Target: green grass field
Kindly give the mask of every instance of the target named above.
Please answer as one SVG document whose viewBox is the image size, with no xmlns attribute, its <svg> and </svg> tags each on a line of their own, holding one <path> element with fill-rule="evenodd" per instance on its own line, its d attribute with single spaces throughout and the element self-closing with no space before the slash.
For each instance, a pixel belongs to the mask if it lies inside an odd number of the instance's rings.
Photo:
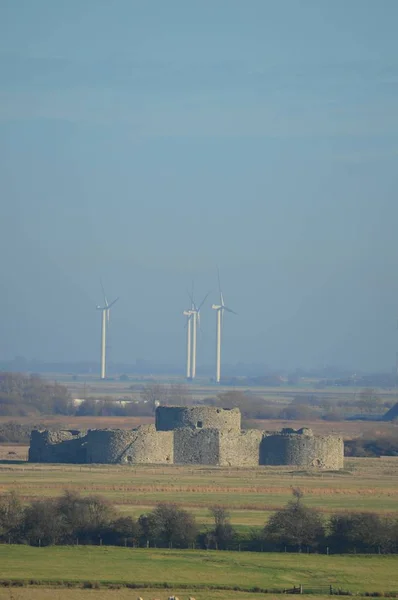
<svg viewBox="0 0 398 600">
<path fill-rule="evenodd" d="M 181 600 L 189 600 L 193 598 L 199 600 L 281 600 L 281 594 L 268 594 L 231 590 L 219 590 L 209 589 L 201 590 L 184 588 L 184 589 L 175 588 L 166 590 L 157 588 L 141 588 L 129 589 L 121 587 L 116 589 L 102 588 L 96 589 L 55 588 L 49 584 L 48 587 L 40 586 L 41 587 L 0 588 L 0 600 L 136 600 L 140 597 L 144 600 L 167 600 L 173 594 Z M 325 600 L 325 594 L 301 594 L 301 600 Z M 283 598 L 287 597 L 293 600 L 296 596 L 284 594 Z M 355 597 L 361 597 L 360 593 Z"/>
<path fill-rule="evenodd" d="M 378 591 L 398 591 L 398 556 L 369 556 L 365 555 L 333 556 L 300 554 L 165 550 L 117 548 L 113 547 L 58 547 L 36 548 L 25 546 L 2 545 L 0 549 L 0 571 L 2 579 L 37 580 L 42 582 L 61 581 L 83 582 L 88 581 L 108 583 L 127 582 L 153 585 L 167 583 L 173 587 L 194 585 L 254 587 L 278 589 L 301 584 L 306 588 L 326 587 L 331 584 L 355 592 Z"/>
<path fill-rule="evenodd" d="M 66 489 L 75 490 L 83 494 L 98 494 L 109 499 L 125 514 L 137 516 L 149 510 L 160 501 L 176 502 L 194 513 L 201 524 L 210 522 L 208 507 L 217 504 L 225 505 L 230 510 L 233 524 L 240 530 L 263 525 L 271 513 L 286 503 L 291 497 L 292 488 L 300 487 L 304 493 L 305 501 L 308 505 L 316 507 L 327 514 L 336 511 L 374 511 L 380 513 L 398 513 L 398 458 L 383 458 L 379 459 L 351 459 L 346 461 L 346 469 L 341 472 L 305 472 L 289 467 L 265 467 L 245 469 L 192 466 L 138 466 L 74 465 L 0 464 L 0 493 L 14 489 L 26 500 L 59 496 Z"/>
</svg>

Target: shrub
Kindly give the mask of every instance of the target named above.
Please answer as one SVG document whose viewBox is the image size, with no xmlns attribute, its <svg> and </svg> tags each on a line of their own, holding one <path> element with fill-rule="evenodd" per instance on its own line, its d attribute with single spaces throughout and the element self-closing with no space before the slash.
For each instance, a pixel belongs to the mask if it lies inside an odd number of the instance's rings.
<svg viewBox="0 0 398 600">
<path fill-rule="evenodd" d="M 65 492 L 61 498 L 56 501 L 57 510 L 65 524 L 68 540 L 73 543 L 76 538 L 83 543 L 98 543 L 98 540 L 103 538 L 109 532 L 109 528 L 114 520 L 116 515 L 114 508 L 104 499 L 98 496 L 92 496 L 82 497 L 76 493 L 72 492 Z"/>
<path fill-rule="evenodd" d="M 187 548 L 195 541 L 198 531 L 195 519 L 193 515 L 174 504 L 160 503 L 150 515 L 142 515 L 139 520 L 139 524 L 141 529 L 141 536 L 149 540 L 153 540 L 160 545 L 179 548 Z"/>
<path fill-rule="evenodd" d="M 273 514 L 270 518 L 264 529 L 264 533 L 265 541 L 269 544 L 280 548 L 285 547 L 296 548 L 300 549 L 305 546 L 314 548 L 324 541 L 325 535 L 325 528 L 320 514 L 316 509 L 305 506 L 302 502 L 302 496 L 301 491 L 297 490 L 293 492 L 295 498 L 291 501 L 282 509 Z"/>
<path fill-rule="evenodd" d="M 23 525 L 23 536 L 31 545 L 38 546 L 38 545 L 45 546 L 64 542 L 66 537 L 66 525 L 62 515 L 58 512 L 56 503 L 52 500 L 41 500 L 32 502 L 25 510 Z"/>
<path fill-rule="evenodd" d="M 330 522 L 330 533 L 328 542 L 331 548 L 337 552 L 374 552 L 379 550 L 383 552 L 395 552 L 398 548 L 398 527 L 396 519 L 389 517 L 381 517 L 374 513 L 352 513 L 343 515 L 333 515 Z"/>
</svg>

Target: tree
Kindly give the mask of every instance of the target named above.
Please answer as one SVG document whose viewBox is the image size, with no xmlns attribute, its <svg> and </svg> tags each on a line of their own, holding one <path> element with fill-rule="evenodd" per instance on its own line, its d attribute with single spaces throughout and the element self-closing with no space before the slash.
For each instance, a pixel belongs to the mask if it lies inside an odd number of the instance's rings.
<svg viewBox="0 0 398 600">
<path fill-rule="evenodd" d="M 226 549 L 233 541 L 236 534 L 230 522 L 230 515 L 224 506 L 212 506 L 209 510 L 214 520 L 214 529 L 209 532 L 209 540 L 213 541 L 217 549 Z"/>
<path fill-rule="evenodd" d="M 91 496 L 83 497 L 74 492 L 65 492 L 61 498 L 57 501 L 57 509 L 65 524 L 67 534 L 70 542 L 78 539 L 83 542 L 97 542 L 99 538 L 102 538 L 104 532 L 108 530 L 110 523 L 115 519 L 115 511 L 106 500 L 98 496 Z"/>
<path fill-rule="evenodd" d="M 138 530 L 140 538 L 140 542 L 144 543 L 148 546 L 152 543 L 153 545 L 156 541 L 157 535 L 158 532 L 154 514 L 152 513 L 141 515 L 138 520 Z"/>
<path fill-rule="evenodd" d="M 25 510 L 23 530 L 25 539 L 32 545 L 36 546 L 40 545 L 45 546 L 64 542 L 66 533 L 66 529 L 64 520 L 57 510 L 56 502 L 49 500 L 39 500 L 31 503 Z"/>
<path fill-rule="evenodd" d="M 177 406 L 187 406 L 192 403 L 192 397 L 191 392 L 189 388 L 186 384 L 178 383 L 173 383 L 175 384 L 170 384 L 168 392 L 168 403 Z"/>
<path fill-rule="evenodd" d="M 282 509 L 273 514 L 266 525 L 264 531 L 266 541 L 277 547 L 288 547 L 297 548 L 301 551 L 302 547 L 317 547 L 324 539 L 325 534 L 324 525 L 320 514 L 316 509 L 305 506 L 302 502 L 303 493 L 298 488 L 293 491 L 294 499 L 291 501 Z"/>
<path fill-rule="evenodd" d="M 335 552 L 350 552 L 354 551 L 363 552 L 374 552 L 377 550 L 384 552 L 391 552 L 397 550 L 398 536 L 398 528 L 396 519 L 388 517 L 382 517 L 375 513 L 353 513 L 341 515 L 333 515 L 330 524 L 330 529 L 329 544 Z"/>
<path fill-rule="evenodd" d="M 358 404 L 362 413 L 366 414 L 370 414 L 377 413 L 381 412 L 383 407 L 383 402 L 381 398 L 377 395 L 374 389 L 370 388 L 365 388 L 361 390 L 359 396 L 359 400 Z"/>
<path fill-rule="evenodd" d="M 135 545 L 139 537 L 139 528 L 137 522 L 130 517 L 126 517 L 120 517 L 111 522 L 108 527 L 105 528 L 102 535 L 103 543 L 110 545 L 121 545 L 125 544 L 130 545 Z"/>
<path fill-rule="evenodd" d="M 166 385 L 159 384 L 155 383 L 147 383 L 143 388 L 140 395 L 143 401 L 149 405 L 154 412 L 157 405 L 162 404 L 168 404 L 168 389 Z"/>
<path fill-rule="evenodd" d="M 0 378 L 0 413 L 11 415 L 27 415 L 40 413 L 43 414 L 71 414 L 73 411 L 73 405 L 70 394 L 66 386 L 56 383 L 52 383 L 44 380 L 39 376 L 35 374 L 27 375 L 19 373 L 1 373 Z"/>
<path fill-rule="evenodd" d="M 18 495 L 14 491 L 0 496 L 0 540 L 16 542 L 20 541 L 24 517 L 24 511 L 22 503 Z"/>
<path fill-rule="evenodd" d="M 171 547 L 175 547 L 184 548 L 188 547 L 195 541 L 198 531 L 195 519 L 192 514 L 174 504 L 161 503 L 157 505 L 148 523 L 152 529 L 151 533 L 157 543 Z"/>
<path fill-rule="evenodd" d="M 148 383 L 143 388 L 141 392 L 141 399 L 147 404 L 152 407 L 153 411 L 155 410 L 157 406 L 161 404 L 163 405 L 186 406 L 190 404 L 192 400 L 191 393 L 187 385 L 178 383 L 168 385 L 156 383 Z"/>
</svg>

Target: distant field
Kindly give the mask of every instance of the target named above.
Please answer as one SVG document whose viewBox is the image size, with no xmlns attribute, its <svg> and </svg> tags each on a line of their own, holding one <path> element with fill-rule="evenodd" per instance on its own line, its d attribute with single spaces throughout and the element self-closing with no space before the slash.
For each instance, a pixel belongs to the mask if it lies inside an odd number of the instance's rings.
<svg viewBox="0 0 398 600">
<path fill-rule="evenodd" d="M 362 388 L 351 386 L 346 387 L 334 386 L 317 388 L 318 380 L 309 379 L 300 381 L 298 385 L 283 385 L 274 387 L 268 386 L 256 386 L 244 385 L 235 387 L 230 385 L 216 384 L 207 377 L 198 377 L 194 382 L 187 382 L 183 376 L 138 376 L 140 375 L 130 376 L 128 381 L 120 381 L 118 373 L 113 379 L 101 381 L 97 375 L 91 375 L 87 374 L 81 375 L 75 381 L 72 375 L 63 373 L 55 374 L 43 374 L 44 378 L 57 381 L 66 385 L 75 398 L 80 398 L 100 396 L 106 396 L 129 397 L 133 399 L 139 399 L 141 387 L 151 383 L 168 384 L 183 384 L 194 400 L 217 396 L 218 394 L 236 389 L 243 392 L 248 391 L 251 395 L 263 397 L 269 402 L 276 403 L 282 405 L 289 403 L 297 394 L 314 394 L 321 398 L 331 400 L 344 398 L 353 400 Z M 377 394 L 385 400 L 398 401 L 396 389 L 376 388 Z"/>
<path fill-rule="evenodd" d="M 320 420 L 277 420 L 273 419 L 261 420 L 252 419 L 245 422 L 245 427 L 271 431 L 277 431 L 287 427 L 298 429 L 302 427 L 310 427 L 317 434 L 337 434 L 343 436 L 345 440 L 361 436 L 365 437 L 373 437 L 377 435 L 386 435 L 398 432 L 398 424 L 382 422 L 342 421 L 337 422 Z M 131 429 L 143 424 L 155 423 L 154 417 L 98 417 L 90 416 L 80 417 L 55 415 L 55 416 L 17 417 L 0 417 L 0 424 L 11 421 L 22 424 L 36 426 L 40 424 L 45 427 L 52 428 L 79 429 L 100 428 Z"/>
<path fill-rule="evenodd" d="M 306 588 L 326 587 L 331 584 L 354 592 L 379 591 L 398 591 L 398 556 L 355 555 L 339 556 L 274 553 L 264 553 L 135 549 L 91 546 L 35 548 L 27 546 L 14 546 L 2 545 L 0 551 L 1 579 L 32 579 L 42 582 L 60 581 L 81 582 L 132 582 L 139 585 L 146 584 L 158 585 L 166 583 L 173 587 L 184 586 L 237 586 L 248 589 L 254 587 L 280 589 L 301 584 Z"/>
<path fill-rule="evenodd" d="M 0 493 L 14 489 L 26 500 L 59 496 L 66 489 L 75 490 L 83 494 L 98 494 L 107 498 L 126 514 L 137 516 L 150 509 L 161 501 L 175 502 L 192 511 L 203 525 L 209 522 L 208 508 L 216 504 L 226 505 L 231 512 L 233 524 L 241 530 L 263 525 L 271 512 L 281 507 L 291 498 L 292 488 L 299 487 L 304 491 L 306 504 L 316 507 L 325 513 L 337 511 L 374 511 L 380 513 L 398 513 L 398 458 L 362 459 L 347 459 L 345 471 L 339 472 L 308 472 L 289 467 L 221 468 L 198 466 L 168 466 L 74 465 L 18 464 L 5 461 L 0 465 Z"/>
</svg>

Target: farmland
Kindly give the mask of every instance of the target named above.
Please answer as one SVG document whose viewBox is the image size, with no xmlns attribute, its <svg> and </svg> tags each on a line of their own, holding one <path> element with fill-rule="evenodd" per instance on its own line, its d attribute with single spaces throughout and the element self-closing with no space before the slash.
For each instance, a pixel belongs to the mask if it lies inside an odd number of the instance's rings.
<svg viewBox="0 0 398 600">
<path fill-rule="evenodd" d="M 0 445 L 0 493 L 15 490 L 25 503 L 37 499 L 59 497 L 65 489 L 85 495 L 97 494 L 109 500 L 123 515 L 136 517 L 151 510 L 159 502 L 174 502 L 193 513 L 202 529 L 211 523 L 209 507 L 222 504 L 230 511 L 232 525 L 241 533 L 248 534 L 252 528 L 262 527 L 271 514 L 291 499 L 293 488 L 301 488 L 306 505 L 318 508 L 326 517 L 332 513 L 371 511 L 380 514 L 398 514 L 398 458 L 347 458 L 344 470 L 337 472 L 306 471 L 290 467 L 220 468 L 202 466 L 30 464 L 26 462 L 27 445 Z M 301 584 L 326 591 L 329 583 L 356 592 L 398 592 L 398 581 L 391 574 L 397 572 L 398 558 L 394 556 L 336 556 L 287 554 L 141 549 L 87 546 L 38 548 L 4 545 L 0 549 L 1 579 L 36 581 L 40 586 L 0 588 L 0 599 L 27 600 L 51 599 L 66 600 L 102 600 L 142 598 L 165 600 L 171 591 L 156 587 L 168 582 L 180 598 L 195 597 L 199 600 L 218 600 L 259 599 L 253 588 L 281 588 Z M 246 420 L 246 426 L 270 430 L 292 427 L 310 426 L 316 433 L 336 433 L 350 439 L 375 432 L 385 435 L 397 429 L 392 423 L 328 422 L 319 419 L 312 422 L 272 420 Z M 18 422 L 28 425 L 39 422 L 45 426 L 79 429 L 92 428 L 130 428 L 153 421 L 153 417 L 42 416 L 18 418 Z M 290 400 L 274 390 L 274 402 L 283 403 Z M 85 581 L 97 583 L 101 589 L 82 589 Z M 125 589 L 127 582 L 145 585 L 143 589 Z M 219 588 L 236 585 L 242 591 Z M 114 394 L 119 385 L 111 385 L 108 390 Z M 199 585 L 211 586 L 204 591 Z M 66 590 L 62 582 L 72 586 Z M 120 589 L 108 589 L 120 585 Z"/>
<path fill-rule="evenodd" d="M 396 575 L 398 564 L 398 556 L 335 556 L 274 553 L 246 553 L 214 551 L 163 550 L 99 547 L 62 547 L 34 548 L 27 546 L 14 546 L 2 545 L 0 549 L 1 578 L 11 580 L 33 580 L 40 583 L 67 582 L 74 584 L 89 581 L 104 585 L 133 583 L 138 586 L 148 584 L 163 587 L 167 584 L 171 589 L 186 588 L 193 590 L 205 587 L 216 588 L 226 587 L 250 590 L 255 587 L 265 589 L 282 589 L 302 584 L 304 589 L 325 588 L 331 584 L 355 592 L 377 591 L 392 592 L 398 591 L 398 581 Z"/>
<path fill-rule="evenodd" d="M 290 499 L 292 488 L 299 487 L 303 491 L 306 503 L 326 513 L 342 511 L 374 511 L 380 513 L 394 513 L 398 511 L 398 458 L 363 459 L 346 459 L 345 471 L 339 472 L 309 472 L 287 467 L 261 467 L 248 469 L 230 468 L 226 469 L 200 466 L 159 466 L 57 465 L 3 462 L 0 466 L 0 493 L 13 489 L 26 500 L 59 496 L 65 489 L 74 490 L 84 495 L 95 493 L 107 498 L 126 515 L 138 516 L 161 501 L 175 502 L 194 513 L 201 524 L 209 522 L 208 507 L 218 504 L 224 505 L 231 511 L 232 523 L 240 529 L 263 525 L 271 511 L 278 509 Z M 17 452 L 25 452 L 22 447 Z"/>
</svg>

